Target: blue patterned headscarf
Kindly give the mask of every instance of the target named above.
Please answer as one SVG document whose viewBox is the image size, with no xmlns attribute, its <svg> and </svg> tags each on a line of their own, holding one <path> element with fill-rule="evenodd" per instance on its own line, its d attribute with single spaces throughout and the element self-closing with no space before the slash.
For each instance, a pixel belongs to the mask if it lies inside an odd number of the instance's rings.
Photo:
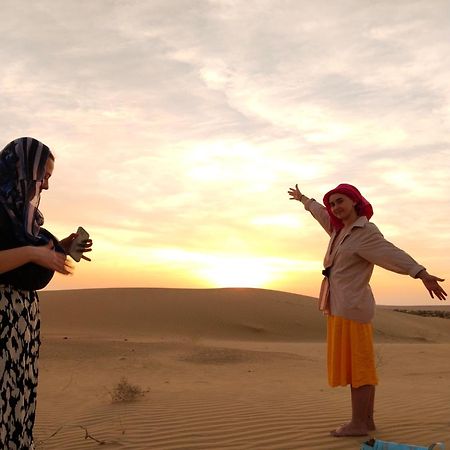
<svg viewBox="0 0 450 450">
<path fill-rule="evenodd" d="M 14 227 L 16 235 L 20 242 L 34 244 L 44 243 L 48 240 L 40 234 L 40 228 L 43 224 L 44 218 L 38 209 L 40 198 L 41 187 L 44 180 L 46 164 L 49 158 L 54 159 L 53 155 L 48 147 L 34 138 L 28 137 L 23 137 L 10 142 L 0 153 L 0 202 L 9 215 Z"/>
</svg>

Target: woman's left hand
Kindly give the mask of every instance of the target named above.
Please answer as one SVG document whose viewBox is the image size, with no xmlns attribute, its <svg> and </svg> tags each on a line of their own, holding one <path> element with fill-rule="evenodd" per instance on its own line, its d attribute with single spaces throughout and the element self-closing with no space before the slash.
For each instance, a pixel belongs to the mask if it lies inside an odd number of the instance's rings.
<svg viewBox="0 0 450 450">
<path fill-rule="evenodd" d="M 444 290 L 439 284 L 438 282 L 442 282 L 445 280 L 430 274 L 425 270 L 420 272 L 418 276 L 422 281 L 426 288 L 430 294 L 431 298 L 434 298 L 434 294 L 439 300 L 446 300 L 447 293 Z"/>
<path fill-rule="evenodd" d="M 70 250 L 72 244 L 75 239 L 77 238 L 78 234 L 76 233 L 72 233 L 67 237 L 61 240 L 60 244 L 63 248 L 66 254 L 68 254 Z M 93 240 L 89 239 L 84 242 L 84 243 L 80 244 L 80 247 L 82 247 L 82 251 L 83 253 L 92 251 Z M 87 257 L 84 254 L 80 257 L 88 261 L 91 261 L 91 259 Z"/>
</svg>

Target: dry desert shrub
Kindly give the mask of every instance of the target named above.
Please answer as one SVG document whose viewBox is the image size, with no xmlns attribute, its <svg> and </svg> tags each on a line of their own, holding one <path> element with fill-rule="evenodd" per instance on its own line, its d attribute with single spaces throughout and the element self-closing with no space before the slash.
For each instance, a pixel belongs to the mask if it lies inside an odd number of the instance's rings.
<svg viewBox="0 0 450 450">
<path fill-rule="evenodd" d="M 126 377 L 122 377 L 117 385 L 115 385 L 111 393 L 112 401 L 115 402 L 130 402 L 135 400 L 140 397 L 144 396 L 147 391 L 144 391 L 140 386 L 134 385 L 129 383 Z"/>
</svg>

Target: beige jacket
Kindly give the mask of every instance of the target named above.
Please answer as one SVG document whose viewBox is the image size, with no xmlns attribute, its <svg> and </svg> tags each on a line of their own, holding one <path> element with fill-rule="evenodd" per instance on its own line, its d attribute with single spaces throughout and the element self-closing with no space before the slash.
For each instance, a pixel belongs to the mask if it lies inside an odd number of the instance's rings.
<svg viewBox="0 0 450 450">
<path fill-rule="evenodd" d="M 366 217 L 359 217 L 346 232 L 342 232 L 336 239 L 336 233 L 332 228 L 329 216 L 325 207 L 313 199 L 306 201 L 305 207 L 321 225 L 330 236 L 330 242 L 324 260 L 324 267 L 330 270 L 328 280 L 324 280 L 327 284 L 327 290 L 322 283 L 321 296 L 329 294 L 329 313 L 338 316 L 364 323 L 370 322 L 374 316 L 375 308 L 375 301 L 369 283 L 375 264 L 388 270 L 402 274 L 409 275 L 414 278 L 424 267 L 416 262 L 411 256 L 385 239 L 375 224 L 368 221 Z"/>
</svg>

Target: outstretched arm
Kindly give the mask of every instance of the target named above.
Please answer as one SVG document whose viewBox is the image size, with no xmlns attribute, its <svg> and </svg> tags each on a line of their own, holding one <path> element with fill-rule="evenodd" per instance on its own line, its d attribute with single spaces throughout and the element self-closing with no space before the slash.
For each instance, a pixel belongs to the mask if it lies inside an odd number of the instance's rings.
<svg viewBox="0 0 450 450">
<path fill-rule="evenodd" d="M 446 300 L 447 293 L 444 290 L 439 284 L 438 281 L 442 282 L 446 280 L 443 279 L 430 274 L 425 269 L 418 273 L 417 278 L 421 279 L 425 287 L 428 291 L 431 297 L 434 298 L 434 294 L 439 300 Z"/>
<path fill-rule="evenodd" d="M 297 183 L 295 186 L 295 188 L 291 188 L 288 190 L 288 194 L 291 196 L 290 200 L 296 200 L 301 202 L 304 204 L 310 199 L 299 191 L 298 184 Z"/>
<path fill-rule="evenodd" d="M 357 253 L 363 258 L 379 266 L 391 271 L 402 274 L 409 275 L 414 278 L 420 278 L 433 299 L 435 296 L 441 300 L 446 300 L 447 294 L 439 284 L 438 281 L 444 281 L 444 279 L 439 278 L 428 273 L 424 267 L 416 262 L 411 256 L 388 241 L 384 237 L 374 224 L 368 224 L 366 227 L 366 236 L 364 242 L 361 243 Z"/>
<path fill-rule="evenodd" d="M 327 234 L 331 235 L 333 230 L 332 229 L 330 218 L 326 209 L 324 206 L 314 200 L 309 198 L 300 191 L 296 183 L 295 188 L 290 188 L 288 191 L 291 200 L 296 200 L 301 202 L 304 206 L 320 224 L 325 230 Z"/>
</svg>

